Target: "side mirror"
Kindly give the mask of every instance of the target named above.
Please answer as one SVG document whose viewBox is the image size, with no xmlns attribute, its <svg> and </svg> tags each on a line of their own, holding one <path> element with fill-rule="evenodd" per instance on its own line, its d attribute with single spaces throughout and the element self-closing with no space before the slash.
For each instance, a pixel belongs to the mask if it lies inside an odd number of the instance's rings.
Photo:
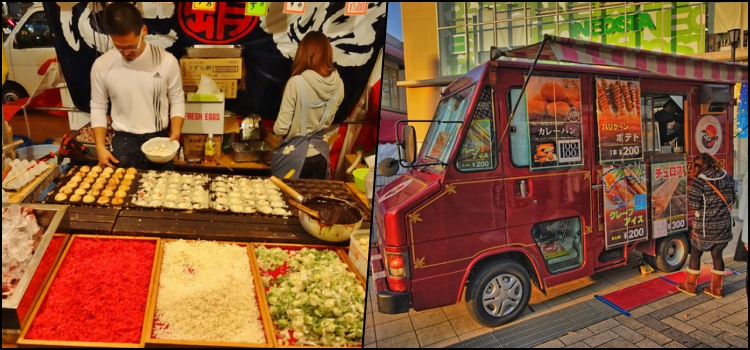
<svg viewBox="0 0 750 350">
<path fill-rule="evenodd" d="M 399 165 L 397 160 L 393 158 L 384 158 L 378 165 L 377 169 L 379 174 L 386 177 L 394 176 L 399 170 Z"/>
<path fill-rule="evenodd" d="M 417 149 L 416 148 L 416 132 L 414 126 L 404 124 L 402 128 L 403 143 L 401 145 L 404 150 L 404 159 L 407 164 L 413 164 L 416 158 Z"/>
</svg>

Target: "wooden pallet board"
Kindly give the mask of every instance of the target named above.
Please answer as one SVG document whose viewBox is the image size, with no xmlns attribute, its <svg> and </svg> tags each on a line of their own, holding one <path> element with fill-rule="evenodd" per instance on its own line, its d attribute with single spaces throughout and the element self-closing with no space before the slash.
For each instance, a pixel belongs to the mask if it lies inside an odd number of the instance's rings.
<svg viewBox="0 0 750 350">
<path fill-rule="evenodd" d="M 111 234 L 119 213 L 121 209 L 115 208 L 111 208 L 91 206 L 77 206 L 69 205 L 64 217 L 59 226 L 59 230 L 63 232 L 72 232 L 86 234 Z"/>
</svg>

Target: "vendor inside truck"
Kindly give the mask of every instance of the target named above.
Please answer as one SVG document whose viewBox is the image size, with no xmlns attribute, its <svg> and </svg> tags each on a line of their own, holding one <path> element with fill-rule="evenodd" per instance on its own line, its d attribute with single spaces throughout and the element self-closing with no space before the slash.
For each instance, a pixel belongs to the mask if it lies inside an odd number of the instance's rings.
<svg viewBox="0 0 750 350">
<path fill-rule="evenodd" d="M 684 123 L 684 115 L 683 111 L 673 99 L 669 98 L 664 104 L 662 109 L 654 114 L 654 119 L 659 123 L 659 128 L 660 142 L 662 146 L 684 146 L 684 141 L 682 136 L 684 133 L 683 129 Z"/>
</svg>

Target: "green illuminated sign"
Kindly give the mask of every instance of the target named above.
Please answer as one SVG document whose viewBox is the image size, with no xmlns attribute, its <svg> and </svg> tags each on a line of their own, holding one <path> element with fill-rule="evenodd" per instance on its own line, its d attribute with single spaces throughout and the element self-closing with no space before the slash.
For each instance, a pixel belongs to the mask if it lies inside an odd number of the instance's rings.
<svg viewBox="0 0 750 350">
<path fill-rule="evenodd" d="M 649 29 L 654 30 L 656 27 L 650 15 L 646 13 L 641 13 L 637 14 L 614 16 L 591 20 L 585 20 L 572 23 L 572 37 L 586 36 L 607 35 L 637 31 L 641 31 L 645 29 Z"/>
</svg>

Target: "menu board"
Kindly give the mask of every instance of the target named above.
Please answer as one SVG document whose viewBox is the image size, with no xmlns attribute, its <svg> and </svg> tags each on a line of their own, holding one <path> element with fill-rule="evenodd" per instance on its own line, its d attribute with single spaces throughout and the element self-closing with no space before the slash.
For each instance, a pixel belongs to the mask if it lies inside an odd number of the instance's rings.
<svg viewBox="0 0 750 350">
<path fill-rule="evenodd" d="M 651 165 L 651 197 L 653 224 L 653 238 L 663 237 L 673 233 L 681 232 L 687 230 L 687 167 L 686 160 L 680 160 L 671 162 L 659 163 L 655 163 Z"/>
<path fill-rule="evenodd" d="M 619 163 L 643 159 L 640 93 L 640 85 L 638 80 L 619 78 L 596 77 L 596 102 L 599 140 L 600 162 L 604 164 Z"/>
<path fill-rule="evenodd" d="M 602 177 L 604 196 L 605 230 L 606 245 L 607 249 L 625 244 L 648 239 L 647 223 L 647 194 L 645 165 L 626 165 L 618 167 L 608 166 L 603 167 L 604 174 Z"/>
</svg>

